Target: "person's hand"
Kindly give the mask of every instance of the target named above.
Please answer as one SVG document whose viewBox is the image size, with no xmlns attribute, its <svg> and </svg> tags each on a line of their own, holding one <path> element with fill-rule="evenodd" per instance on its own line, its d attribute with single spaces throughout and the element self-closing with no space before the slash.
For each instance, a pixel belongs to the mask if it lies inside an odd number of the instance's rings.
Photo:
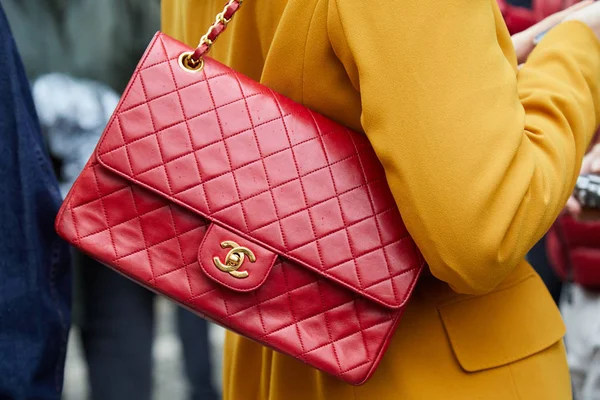
<svg viewBox="0 0 600 400">
<path fill-rule="evenodd" d="M 571 13 L 566 17 L 565 17 L 564 21 L 575 20 L 580 21 L 584 23 L 590 27 L 594 32 L 600 41 L 600 2 L 594 2 L 592 4 L 577 10 Z"/>
<path fill-rule="evenodd" d="M 524 63 L 531 52 L 535 48 L 534 40 L 538 35 L 550 29 L 575 13 L 580 14 L 582 8 L 586 8 L 583 14 L 587 15 L 588 11 L 587 5 L 588 6 L 594 2 L 590 0 L 586 0 L 578 3 L 560 12 L 551 15 L 538 23 L 523 31 L 512 36 L 513 45 L 517 56 L 518 64 Z M 596 25 L 600 23 L 600 19 L 597 17 L 595 21 Z"/>
<path fill-rule="evenodd" d="M 596 174 L 600 173 L 600 144 L 596 144 L 588 154 L 584 157 L 580 173 L 580 175 L 590 174 Z M 577 218 L 581 215 L 582 209 L 581 204 L 574 198 L 576 197 L 571 196 L 568 201 L 565 210 L 568 213 Z"/>
</svg>

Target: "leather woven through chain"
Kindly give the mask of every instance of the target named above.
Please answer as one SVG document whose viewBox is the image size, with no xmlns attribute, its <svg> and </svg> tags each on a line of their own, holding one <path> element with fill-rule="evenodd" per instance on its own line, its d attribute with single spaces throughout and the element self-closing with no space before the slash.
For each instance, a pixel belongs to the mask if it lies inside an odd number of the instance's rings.
<svg viewBox="0 0 600 400">
<path fill-rule="evenodd" d="M 198 61 L 209 51 L 212 45 L 226 28 L 228 24 L 241 6 L 242 2 L 241 0 L 230 0 L 225 6 L 223 11 L 216 16 L 215 22 L 201 39 L 197 47 L 191 56 L 192 60 Z"/>
</svg>

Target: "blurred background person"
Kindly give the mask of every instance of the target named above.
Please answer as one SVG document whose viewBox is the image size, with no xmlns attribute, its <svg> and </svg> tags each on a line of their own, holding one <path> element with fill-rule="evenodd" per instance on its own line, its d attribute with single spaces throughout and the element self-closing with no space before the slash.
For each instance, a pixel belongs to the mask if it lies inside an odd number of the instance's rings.
<svg viewBox="0 0 600 400">
<path fill-rule="evenodd" d="M 547 244 L 549 257 L 558 275 L 566 282 L 560 306 L 567 328 L 566 341 L 568 358 L 574 392 L 575 400 L 600 400 L 600 210 L 585 208 L 579 202 L 579 196 L 570 198 L 566 208 L 566 213 L 557 220 L 548 234 Z M 600 145 L 595 145 L 584 159 L 581 170 L 582 175 L 592 174 L 596 175 L 600 174 Z M 580 186 L 590 190 L 586 197 L 593 196 L 600 200 L 600 186 L 590 182 L 582 184 L 580 179 Z M 575 193 L 579 194 L 577 188 Z"/>
<path fill-rule="evenodd" d="M 498 3 L 508 28 L 511 34 L 519 34 L 553 14 L 555 14 L 571 6 L 580 2 L 580 0 L 497 0 Z M 527 256 L 528 260 L 542 279 L 550 292 L 554 300 L 558 305 L 562 290 L 562 281 L 556 274 L 550 265 L 546 252 L 546 238 L 545 236 L 536 244 L 535 244 Z M 530 45 L 523 45 L 522 49 L 527 55 L 533 48 L 536 34 L 525 35 L 525 39 Z M 548 21 L 548 25 L 544 30 L 553 27 L 551 26 L 560 22 L 554 18 Z"/>
<path fill-rule="evenodd" d="M 27 79 L 4 13 L 0 4 L 0 180 L 3 189 L 0 195 L 0 399 L 20 400 L 39 399 L 49 400 L 60 399 L 63 382 L 63 370 L 70 320 L 71 278 L 68 246 L 54 233 L 54 220 L 61 202 L 58 184 L 43 142 Z"/>
<path fill-rule="evenodd" d="M 160 0 L 47 0 L 1 0 L 14 27 L 16 41 L 23 54 L 28 76 L 33 84 L 34 99 L 39 112 L 46 142 L 51 152 L 55 168 L 61 180 L 61 188 L 64 196 L 91 154 L 119 98 L 153 34 L 160 28 Z M 76 319 L 87 364 L 91 398 L 98 400 L 149 400 L 156 383 L 153 377 L 173 377 L 176 371 L 154 363 L 153 354 L 156 329 L 156 296 L 82 254 L 76 252 Z M 219 395 L 211 379 L 212 375 L 207 321 L 179 307 L 176 319 L 167 318 L 169 326 L 161 328 L 160 344 L 171 331 L 178 334 L 183 346 L 183 359 L 191 400 L 216 399 Z M 172 396 L 183 396 L 165 378 L 164 383 L 173 390 Z M 161 300 L 158 310 L 169 310 Z M 170 340 L 168 350 L 178 349 Z M 153 375 L 153 366 L 157 367 L 161 374 Z M 169 397 L 168 390 L 162 396 Z"/>
</svg>

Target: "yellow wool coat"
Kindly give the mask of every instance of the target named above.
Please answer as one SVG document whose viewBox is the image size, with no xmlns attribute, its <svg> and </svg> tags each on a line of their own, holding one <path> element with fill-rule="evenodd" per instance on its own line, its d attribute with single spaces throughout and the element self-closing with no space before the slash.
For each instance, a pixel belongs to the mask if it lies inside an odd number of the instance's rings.
<svg viewBox="0 0 600 400">
<path fill-rule="evenodd" d="M 562 208 L 578 174 L 581 159 L 600 118 L 600 44 L 590 29 L 580 22 L 564 22 L 546 36 L 519 72 L 509 34 L 494 0 L 398 1 L 364 0 L 248 0 L 211 51 L 211 56 L 305 105 L 367 135 L 386 170 L 389 184 L 408 229 L 426 258 L 434 277 L 422 278 L 376 374 L 363 387 L 353 387 L 244 338 L 228 333 L 225 349 L 224 390 L 225 400 L 390 400 L 500 400 L 523 399 L 563 400 L 572 398 L 562 339 L 566 327 L 539 277 L 524 260 L 525 253 L 543 235 Z M 163 31 L 194 46 L 222 8 L 224 0 L 163 0 Z"/>
</svg>

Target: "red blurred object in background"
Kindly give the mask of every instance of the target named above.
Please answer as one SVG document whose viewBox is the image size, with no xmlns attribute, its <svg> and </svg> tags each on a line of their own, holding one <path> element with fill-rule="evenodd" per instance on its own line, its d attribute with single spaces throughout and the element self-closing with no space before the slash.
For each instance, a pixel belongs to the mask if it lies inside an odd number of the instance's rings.
<svg viewBox="0 0 600 400">
<path fill-rule="evenodd" d="M 550 15 L 560 11 L 579 2 L 579 0 L 532 0 L 532 7 L 528 8 L 511 4 L 511 2 L 506 0 L 497 0 L 509 30 L 512 35 L 526 29 Z"/>
<path fill-rule="evenodd" d="M 596 290 L 600 289 L 600 239 L 600 220 L 577 221 L 570 216 L 566 215 L 557 220 L 547 236 L 547 253 L 553 268 L 557 274 L 563 281 L 574 282 L 586 288 Z"/>
</svg>

